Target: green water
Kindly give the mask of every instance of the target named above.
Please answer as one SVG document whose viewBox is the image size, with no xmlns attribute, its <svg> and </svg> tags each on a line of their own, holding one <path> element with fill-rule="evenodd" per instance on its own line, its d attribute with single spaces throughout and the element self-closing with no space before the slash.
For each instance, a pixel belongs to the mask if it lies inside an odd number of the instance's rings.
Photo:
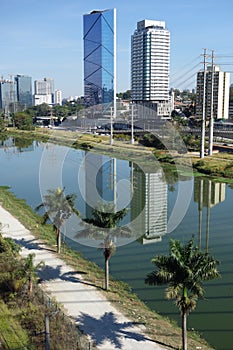
<svg viewBox="0 0 233 350">
<path fill-rule="evenodd" d="M 171 237 L 186 242 L 194 235 L 196 241 L 204 250 L 208 250 L 215 258 L 221 262 L 219 268 L 222 278 L 205 284 L 206 299 L 199 301 L 196 310 L 189 315 L 188 322 L 188 328 L 197 330 L 213 347 L 219 350 L 233 350 L 233 344 L 233 235 L 233 193 L 230 185 L 220 184 L 208 180 L 188 178 L 184 183 L 193 185 L 191 201 L 185 214 L 179 225 L 171 233 L 166 233 L 167 222 L 172 212 L 180 184 L 175 179 L 173 184 L 166 185 L 160 178 L 156 176 L 156 186 L 162 189 L 157 197 L 158 201 L 161 195 L 163 208 L 160 212 L 161 220 L 159 224 L 160 234 L 160 239 L 155 243 L 142 244 L 141 240 L 117 247 L 116 254 L 110 259 L 110 273 L 116 278 L 127 282 L 145 303 L 157 312 L 174 319 L 180 324 L 180 315 L 173 303 L 164 299 L 164 289 L 159 287 L 151 287 L 144 284 L 144 279 L 147 273 L 153 271 L 153 266 L 150 261 L 154 255 L 167 253 L 169 240 Z M 40 185 L 41 160 L 45 145 L 34 142 L 26 147 L 21 146 L 20 150 L 10 141 L 0 148 L 0 185 L 9 185 L 18 197 L 25 198 L 28 204 L 34 207 L 41 202 Z M 77 193 L 77 206 L 85 216 L 88 210 L 85 198 L 81 199 L 78 176 L 79 169 L 85 155 L 83 151 L 66 149 L 60 177 L 68 193 Z M 116 182 L 124 178 L 137 184 L 135 195 L 129 205 L 128 222 L 139 209 L 146 205 L 147 196 L 146 177 L 135 167 L 127 161 L 116 160 Z M 99 190 L 100 195 L 109 199 L 113 194 L 109 182 L 112 178 L 112 161 L 106 157 L 97 159 L 98 162 L 106 162 L 101 171 L 98 172 Z M 76 249 L 83 252 L 86 257 L 103 267 L 103 257 L 101 252 L 93 247 L 81 245 L 79 241 L 71 239 L 72 235 L 67 232 L 64 239 Z M 57 146 L 52 149 L 46 170 L 55 180 L 57 170 L 56 165 L 64 147 Z M 90 179 L 85 182 L 85 194 L 90 193 L 92 186 Z M 146 221 L 144 215 L 139 226 L 141 231 L 146 228 Z M 152 211 L 148 209 L 149 221 L 152 222 Z M 149 172 L 148 180 L 153 177 L 153 172 Z M 153 210 L 160 210 L 157 205 Z M 134 169 L 134 177 L 132 177 L 132 169 Z M 130 189 L 126 186 L 125 191 Z"/>
</svg>

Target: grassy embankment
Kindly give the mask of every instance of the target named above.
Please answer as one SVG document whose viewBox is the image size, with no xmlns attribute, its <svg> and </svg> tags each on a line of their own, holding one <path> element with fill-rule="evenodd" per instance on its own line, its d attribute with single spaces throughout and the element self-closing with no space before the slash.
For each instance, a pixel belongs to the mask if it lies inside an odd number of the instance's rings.
<svg viewBox="0 0 233 350">
<path fill-rule="evenodd" d="M 143 166 L 152 162 L 154 167 L 154 159 L 155 159 L 166 165 L 174 165 L 174 163 L 184 165 L 184 170 L 186 165 L 192 163 L 194 176 L 210 176 L 214 181 L 233 182 L 233 154 L 225 153 L 216 153 L 211 156 L 207 156 L 201 160 L 195 153 L 179 154 L 175 151 L 172 155 L 165 151 L 155 149 L 151 147 L 146 147 L 141 145 L 136 142 L 133 146 L 129 142 L 114 140 L 114 145 L 109 145 L 109 136 L 101 136 L 89 134 L 84 134 L 68 131 L 43 129 L 41 128 L 31 132 L 26 131 L 10 130 L 8 135 L 12 135 L 15 137 L 22 137 L 26 139 L 32 139 L 36 138 L 41 141 L 49 141 L 53 143 L 86 150 L 90 150 L 93 152 L 100 152 L 107 155 L 114 156 L 119 158 L 143 163 Z"/>
<path fill-rule="evenodd" d="M 146 333 L 157 342 L 173 349 L 181 349 L 181 329 L 173 322 L 152 311 L 134 294 L 130 292 L 129 286 L 124 283 L 110 279 L 110 290 L 107 292 L 103 290 L 104 272 L 96 264 L 84 259 L 80 253 L 74 251 L 65 245 L 62 246 L 61 258 L 67 263 L 78 271 L 82 271 L 85 280 L 94 285 L 108 298 L 113 302 L 115 306 L 127 316 L 134 321 L 144 325 L 146 329 Z M 51 247 L 55 250 L 55 236 L 51 225 L 41 225 L 41 219 L 22 199 L 18 199 L 6 188 L 0 186 L 0 204 L 14 216 L 19 219 L 24 226 L 31 231 L 32 234 L 46 242 Z M 189 350 L 194 350 L 199 346 L 203 350 L 208 350 L 212 349 L 204 340 L 203 341 L 195 331 L 189 331 Z"/>
<path fill-rule="evenodd" d="M 27 348 L 29 343 L 30 343 L 29 338 L 27 332 L 23 329 L 18 321 L 17 321 L 12 313 L 12 309 L 11 311 L 4 302 L 0 299 L 0 349 L 5 349 L 10 348 L 11 350 L 15 349 L 22 349 Z"/>
<path fill-rule="evenodd" d="M 0 349 L 5 350 L 17 350 L 21 349 L 34 350 L 44 350 L 45 328 L 45 315 L 49 315 L 50 339 L 50 343 L 51 349 L 62 350 L 66 349 L 73 350 L 81 349 L 79 345 L 81 341 L 85 341 L 84 336 L 78 333 L 75 325 L 63 312 L 54 301 L 47 304 L 46 305 L 44 296 L 38 287 L 34 286 L 33 291 L 30 296 L 23 289 L 12 292 L 0 290 Z"/>
</svg>

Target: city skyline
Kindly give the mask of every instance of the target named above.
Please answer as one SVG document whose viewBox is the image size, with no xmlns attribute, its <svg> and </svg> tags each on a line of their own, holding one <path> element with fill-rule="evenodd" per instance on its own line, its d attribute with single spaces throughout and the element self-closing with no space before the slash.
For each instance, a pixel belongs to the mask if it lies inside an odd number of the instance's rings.
<svg viewBox="0 0 233 350">
<path fill-rule="evenodd" d="M 171 68 L 170 87 L 191 89 L 196 87 L 196 72 L 202 68 L 202 59 L 203 48 L 215 49 L 216 63 L 225 71 L 233 71 L 233 56 L 229 39 L 233 33 L 231 15 L 233 8 L 232 0 L 208 0 L 204 2 L 199 0 L 193 3 L 188 3 L 183 0 L 174 1 L 154 2 L 150 0 L 145 3 L 130 0 L 125 3 L 118 3 L 112 0 L 95 1 L 91 0 L 87 3 L 79 3 L 75 0 L 59 1 L 52 0 L 48 2 L 44 0 L 39 1 L 33 0 L 1 0 L 1 48 L 0 73 L 6 80 L 11 75 L 23 74 L 31 76 L 33 81 L 48 76 L 54 79 L 56 89 L 62 89 L 64 97 L 83 95 L 83 41 L 82 16 L 90 11 L 117 8 L 117 92 L 124 91 L 130 88 L 130 41 L 137 22 L 144 19 L 164 21 L 171 34 Z"/>
</svg>

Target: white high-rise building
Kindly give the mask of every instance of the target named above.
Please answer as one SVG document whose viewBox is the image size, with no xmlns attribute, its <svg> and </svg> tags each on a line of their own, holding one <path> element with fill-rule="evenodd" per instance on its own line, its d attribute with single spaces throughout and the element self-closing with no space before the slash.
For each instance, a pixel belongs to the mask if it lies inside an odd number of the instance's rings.
<svg viewBox="0 0 233 350">
<path fill-rule="evenodd" d="M 34 84 L 35 84 L 35 94 L 38 95 L 46 95 L 53 94 L 54 92 L 54 79 L 50 78 L 45 78 L 42 80 L 36 80 Z"/>
<path fill-rule="evenodd" d="M 62 91 L 60 90 L 55 90 L 54 93 L 54 104 L 57 105 L 62 105 Z"/>
<path fill-rule="evenodd" d="M 212 75 L 212 66 L 207 67 L 205 83 L 205 117 L 210 119 L 211 113 L 211 102 L 213 99 L 213 119 L 228 119 L 229 115 L 229 99 L 230 77 L 230 73 L 221 71 L 219 66 L 213 65 L 213 78 Z M 196 102 L 196 115 L 200 117 L 203 115 L 203 106 L 204 74 L 204 70 L 202 70 L 197 73 Z M 213 98 L 211 97 L 213 90 Z"/>
<path fill-rule="evenodd" d="M 131 38 L 131 94 L 132 100 L 136 103 L 140 103 L 148 106 L 149 107 L 155 107 L 158 111 L 158 105 L 161 104 L 168 103 L 169 99 L 169 83 L 170 61 L 170 33 L 168 29 L 166 29 L 164 21 L 147 20 L 143 20 L 137 23 L 137 28 Z"/>
<path fill-rule="evenodd" d="M 34 83 L 34 88 L 35 92 L 34 97 L 34 105 L 39 105 L 43 103 L 49 104 L 50 105 L 54 103 L 54 79 L 52 78 L 45 78 L 42 80 L 36 80 Z"/>
</svg>

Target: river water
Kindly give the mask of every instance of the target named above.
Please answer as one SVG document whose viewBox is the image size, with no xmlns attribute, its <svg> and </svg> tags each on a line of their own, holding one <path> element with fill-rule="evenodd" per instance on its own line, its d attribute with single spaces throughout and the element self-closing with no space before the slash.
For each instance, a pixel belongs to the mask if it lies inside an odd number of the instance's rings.
<svg viewBox="0 0 233 350">
<path fill-rule="evenodd" d="M 151 308 L 165 316 L 176 320 L 180 326 L 180 314 L 172 302 L 165 299 L 164 288 L 147 286 L 144 282 L 146 275 L 154 269 L 150 261 L 153 256 L 160 254 L 167 254 L 170 237 L 186 242 L 194 236 L 196 245 L 209 252 L 220 262 L 219 269 L 222 278 L 205 283 L 205 299 L 198 301 L 197 307 L 188 317 L 188 328 L 196 330 L 217 350 L 233 350 L 233 234 L 233 192 L 232 185 L 214 182 L 206 178 L 193 177 L 189 175 L 178 178 L 166 174 L 158 164 L 142 166 L 139 162 L 117 159 L 102 155 L 50 144 L 39 143 L 35 141 L 24 144 L 18 140 L 10 139 L 0 143 L 0 185 L 9 186 L 16 196 L 24 199 L 33 208 L 42 202 L 42 197 L 49 188 L 65 187 L 66 194 L 73 193 L 77 195 L 76 205 L 83 216 L 89 217 L 91 208 L 101 200 L 113 203 L 118 210 L 127 207 L 128 211 L 121 225 L 128 227 L 131 234 L 116 238 L 117 251 L 110 261 L 110 273 L 116 278 L 128 283 L 136 294 Z M 63 230 L 63 239 L 75 249 L 82 252 L 84 256 L 103 267 L 103 256 L 99 248 L 99 237 L 82 237 L 83 226 L 72 217 Z"/>
</svg>

